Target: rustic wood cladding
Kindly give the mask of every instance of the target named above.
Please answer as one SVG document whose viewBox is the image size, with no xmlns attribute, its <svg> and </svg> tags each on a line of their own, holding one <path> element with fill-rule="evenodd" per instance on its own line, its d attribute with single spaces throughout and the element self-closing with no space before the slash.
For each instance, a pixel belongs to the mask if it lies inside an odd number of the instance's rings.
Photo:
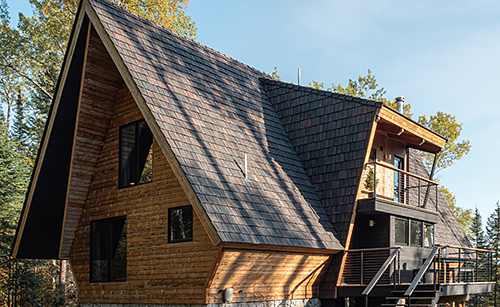
<svg viewBox="0 0 500 307">
<path fill-rule="evenodd" d="M 167 238 L 168 208 L 189 204 L 188 200 L 171 169 L 156 140 L 153 143 L 153 182 L 126 188 L 118 189 L 118 139 L 120 126 L 142 118 L 141 114 L 129 92 L 123 85 L 116 99 L 114 113 L 97 162 L 87 201 L 84 208 L 71 251 L 71 261 L 79 287 L 79 301 L 93 303 L 177 303 L 192 304 L 205 302 L 205 286 L 218 257 L 219 249 L 213 246 L 197 216 L 193 213 L 193 241 L 174 244 L 169 244 Z M 127 215 L 127 282 L 89 283 L 90 235 L 90 221 L 120 215 Z"/>
<path fill-rule="evenodd" d="M 65 222 L 64 235 L 62 242 L 61 255 L 62 259 L 68 257 L 72 242 L 89 190 L 91 182 L 102 146 L 110 126 L 110 121 L 115 101 L 121 82 L 121 78 L 106 50 L 94 29 L 91 28 L 81 101 L 77 127 L 76 140 L 74 151 L 71 178 L 68 196 Z"/>
<path fill-rule="evenodd" d="M 384 135 L 377 133 L 376 132 L 372 148 L 376 150 L 376 161 L 381 164 L 386 165 L 390 167 L 394 167 L 394 156 L 396 155 L 404 158 L 406 164 L 406 146 L 403 144 L 388 138 Z M 377 183 L 377 195 L 386 197 L 391 200 L 394 196 L 394 170 L 378 166 L 376 170 L 378 182 Z M 360 195 L 359 199 L 363 199 L 368 197 L 370 191 L 366 190 L 365 184 L 368 173 L 368 167 L 373 168 L 373 165 L 368 165 L 364 170 L 361 182 L 362 193 Z"/>
<path fill-rule="evenodd" d="M 318 297 L 319 283 L 322 274 L 329 261 L 329 255 L 294 253 L 290 252 L 243 250 L 225 250 L 223 253 L 207 291 L 208 299 L 207 303 L 221 303 L 222 295 L 219 291 L 228 288 L 233 288 L 234 293 L 233 302 L 297 299 L 302 299 Z"/>
</svg>

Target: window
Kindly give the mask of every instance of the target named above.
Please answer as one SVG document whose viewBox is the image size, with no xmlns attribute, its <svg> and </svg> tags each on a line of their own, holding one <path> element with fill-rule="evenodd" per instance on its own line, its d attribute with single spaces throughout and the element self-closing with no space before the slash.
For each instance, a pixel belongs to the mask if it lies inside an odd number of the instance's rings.
<svg viewBox="0 0 500 307">
<path fill-rule="evenodd" d="M 193 237 L 193 213 L 191 205 L 176 207 L 168 209 L 168 242 L 171 243 L 181 242 L 192 241 Z"/>
<path fill-rule="evenodd" d="M 90 252 L 91 256 L 90 263 L 90 282 L 126 281 L 126 270 L 127 262 L 126 253 L 127 249 L 126 236 L 126 216 L 104 219 L 91 222 L 91 248 Z"/>
<path fill-rule="evenodd" d="M 434 244 L 434 225 L 424 223 L 424 246 L 427 247 L 432 247 Z"/>
<path fill-rule="evenodd" d="M 396 218 L 395 221 L 395 243 L 401 245 L 408 245 L 408 219 Z"/>
<path fill-rule="evenodd" d="M 120 127 L 119 144 L 119 186 L 120 188 L 132 186 L 153 181 L 152 180 L 152 133 L 144 120 L 140 120 Z"/>
<path fill-rule="evenodd" d="M 410 244 L 413 246 L 421 246 L 422 244 L 422 222 L 412 220 L 411 222 L 410 231 Z"/>
</svg>

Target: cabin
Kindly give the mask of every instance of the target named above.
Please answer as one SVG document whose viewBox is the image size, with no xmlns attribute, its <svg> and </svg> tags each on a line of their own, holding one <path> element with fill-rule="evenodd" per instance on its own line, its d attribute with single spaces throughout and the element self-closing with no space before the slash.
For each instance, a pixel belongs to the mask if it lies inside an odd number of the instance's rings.
<svg viewBox="0 0 500 307">
<path fill-rule="evenodd" d="M 438 155 L 447 140 L 382 103 L 281 82 L 234 59 L 137 16 L 105 0 L 81 0 L 12 249 L 12 255 L 18 258 L 69 259 L 78 285 L 78 300 L 81 307 L 210 305 L 319 307 L 324 306 L 424 306 L 463 304 L 469 295 L 493 291 L 489 251 L 473 249 L 418 156 L 420 151 Z"/>
</svg>

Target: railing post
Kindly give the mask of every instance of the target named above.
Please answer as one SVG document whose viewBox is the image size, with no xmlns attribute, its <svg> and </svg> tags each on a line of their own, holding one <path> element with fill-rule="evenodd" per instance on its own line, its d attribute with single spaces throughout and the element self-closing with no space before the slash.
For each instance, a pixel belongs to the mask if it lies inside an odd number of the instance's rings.
<svg viewBox="0 0 500 307">
<path fill-rule="evenodd" d="M 437 212 L 438 210 L 438 186 L 436 183 L 435 188 L 436 191 L 435 196 L 435 208 Z"/>
<path fill-rule="evenodd" d="M 479 281 L 478 277 L 479 273 L 479 261 L 478 252 L 476 249 L 475 255 L 476 253 L 475 268 L 475 273 L 473 277 L 473 282 L 477 282 Z"/>
<path fill-rule="evenodd" d="M 401 260 L 401 253 L 399 249 L 398 254 L 398 286 L 401 282 L 401 262 L 400 264 Z"/>
<path fill-rule="evenodd" d="M 363 285 L 363 276 L 364 272 L 363 271 L 364 253 L 363 251 L 359 252 L 361 253 L 360 258 L 361 256 L 360 263 L 361 261 L 360 266 L 361 264 L 360 273 L 361 271 L 360 280 L 360 284 Z"/>
<path fill-rule="evenodd" d="M 418 207 L 421 207 L 421 181 L 419 177 L 418 180 Z"/>
<path fill-rule="evenodd" d="M 377 166 L 377 162 L 374 162 L 373 166 L 374 170 L 374 187 L 373 196 L 375 200 L 377 197 L 377 171 L 376 173 Z"/>
<path fill-rule="evenodd" d="M 458 283 L 462 282 L 461 281 L 461 249 L 459 249 L 458 267 Z"/>
</svg>

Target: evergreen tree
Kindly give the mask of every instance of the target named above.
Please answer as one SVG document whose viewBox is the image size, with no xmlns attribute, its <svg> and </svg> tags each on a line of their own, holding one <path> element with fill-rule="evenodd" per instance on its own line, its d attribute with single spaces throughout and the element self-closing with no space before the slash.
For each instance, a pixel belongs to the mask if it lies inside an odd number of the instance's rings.
<svg viewBox="0 0 500 307">
<path fill-rule="evenodd" d="M 492 214 L 488 217 L 487 222 L 486 228 L 488 239 L 488 248 L 493 251 L 492 254 L 492 269 L 493 279 L 495 282 L 495 289 L 493 295 L 493 306 L 498 307 L 499 291 L 499 276 L 500 272 L 498 266 L 500 262 L 500 202 L 497 202 L 494 210 Z"/>
<path fill-rule="evenodd" d="M 471 226 L 470 227 L 469 238 L 474 248 L 484 249 L 488 248 L 488 242 L 484 233 L 482 221 L 482 218 L 476 206 L 474 213 Z M 474 294 L 470 296 L 470 300 L 467 302 L 467 306 L 476 307 L 483 306 L 487 306 L 492 304 L 492 296 L 488 294 Z M 478 270 L 481 277 L 489 275 L 488 258 L 488 254 L 484 253 L 481 253 L 477 255 L 479 257 L 477 265 L 479 266 Z"/>
</svg>

